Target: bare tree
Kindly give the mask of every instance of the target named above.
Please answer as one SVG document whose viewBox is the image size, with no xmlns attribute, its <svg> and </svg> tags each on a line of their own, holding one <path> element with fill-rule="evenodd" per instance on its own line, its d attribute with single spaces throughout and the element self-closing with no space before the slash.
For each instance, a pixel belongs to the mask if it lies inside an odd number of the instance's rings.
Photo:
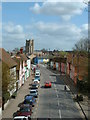
<svg viewBox="0 0 90 120">
<path fill-rule="evenodd" d="M 75 44 L 74 50 L 77 51 L 89 52 L 90 44 L 90 40 L 87 38 L 83 39 L 82 39 Z"/>
</svg>

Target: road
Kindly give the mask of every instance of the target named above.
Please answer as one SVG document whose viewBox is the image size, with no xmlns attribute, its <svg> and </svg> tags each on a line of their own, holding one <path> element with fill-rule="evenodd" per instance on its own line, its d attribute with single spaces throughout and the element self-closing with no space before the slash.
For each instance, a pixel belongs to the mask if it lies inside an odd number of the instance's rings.
<svg viewBox="0 0 90 120">
<path fill-rule="evenodd" d="M 81 120 L 82 119 L 80 113 L 80 112 L 72 98 L 72 95 L 70 91 L 65 91 L 64 88 L 65 84 L 64 83 L 60 78 L 60 75 L 54 73 L 49 70 L 45 67 L 41 65 L 40 64 L 41 78 L 39 92 L 38 101 L 37 99 L 37 104 L 34 109 L 33 112 L 32 118 L 58 118 L 56 119 L 65 118 L 71 118 L 70 120 L 74 118 L 75 120 L 77 119 Z M 52 88 L 44 88 L 44 82 L 48 80 L 50 80 L 52 83 Z"/>
<path fill-rule="evenodd" d="M 32 118 L 57 118 L 56 120 L 60 119 L 61 118 L 69 118 L 69 120 L 73 119 L 77 120 L 77 118 L 80 118 L 81 118 L 80 111 L 77 107 L 75 103 L 72 98 L 72 95 L 70 91 L 65 91 L 64 88 L 65 84 L 64 84 L 63 80 L 60 79 L 60 75 L 58 74 L 56 74 L 47 69 L 45 66 L 41 66 L 40 64 L 41 77 L 40 86 L 38 91 L 39 93 L 39 95 L 37 99 L 37 102 L 33 110 Z M 29 90 L 30 84 L 32 81 L 32 77 L 30 77 L 20 89 L 18 92 L 16 99 L 11 99 L 9 104 L 5 110 L 3 112 L 3 119 L 8 118 L 10 118 L 9 119 L 13 117 L 13 113 L 17 111 L 19 109 L 18 105 L 22 102 L 23 102 L 24 98 L 25 95 L 29 94 Z M 50 80 L 52 83 L 52 88 L 44 88 L 44 82 L 48 80 Z M 36 119 L 31 119 L 34 120 Z M 43 120 L 45 119 L 40 119 Z M 80 120 L 82 119 L 79 119 Z"/>
</svg>

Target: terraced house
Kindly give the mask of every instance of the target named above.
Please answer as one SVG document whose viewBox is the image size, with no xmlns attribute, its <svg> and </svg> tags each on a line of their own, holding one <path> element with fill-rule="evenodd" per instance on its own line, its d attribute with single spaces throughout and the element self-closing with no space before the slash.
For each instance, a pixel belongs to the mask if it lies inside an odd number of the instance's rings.
<svg viewBox="0 0 90 120">
<path fill-rule="evenodd" d="M 17 63 L 11 58 L 10 54 L 5 51 L 5 49 L 1 48 L 0 49 L 0 53 L 3 53 L 1 54 L 0 54 L 0 58 L 2 62 L 2 96 L 3 100 L 2 98 L 2 103 L 3 107 L 2 105 L 3 109 L 4 109 L 5 106 L 4 105 L 13 94 L 16 90 L 16 69 Z"/>
<path fill-rule="evenodd" d="M 80 54 L 76 53 L 78 54 L 70 53 L 67 55 L 67 73 L 74 82 L 76 85 L 78 81 L 85 81 L 87 79 L 88 75 L 88 56 L 87 56 L 83 54 Z"/>
<path fill-rule="evenodd" d="M 16 88 L 17 90 L 23 85 L 24 85 L 25 82 L 30 75 L 30 69 L 31 63 L 30 58 L 28 58 L 25 54 L 25 52 L 24 54 L 22 49 L 20 49 L 20 53 L 19 51 L 16 55 L 12 56 L 13 60 L 15 60 L 16 64 L 17 62 L 16 72 L 17 80 L 16 84 Z"/>
</svg>

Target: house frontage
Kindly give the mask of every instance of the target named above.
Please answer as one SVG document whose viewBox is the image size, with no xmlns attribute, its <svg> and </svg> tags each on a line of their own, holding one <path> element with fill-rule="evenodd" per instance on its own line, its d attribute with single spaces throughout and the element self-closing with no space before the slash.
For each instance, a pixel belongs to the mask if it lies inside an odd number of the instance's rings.
<svg viewBox="0 0 90 120">
<path fill-rule="evenodd" d="M 2 86 L 3 88 L 2 89 L 2 98 L 3 96 L 2 101 L 2 106 L 3 104 L 2 108 L 4 106 L 5 102 L 7 102 L 8 99 L 11 95 L 12 97 L 12 95 L 16 90 L 16 69 L 17 63 L 11 58 L 10 54 L 5 51 L 5 49 L 1 48 L 0 47 L 0 52 L 3 54 L 0 54 L 0 58 L 2 62 L 2 75 L 3 73 L 2 78 Z M 5 87 L 5 83 L 6 78 L 9 80 L 8 87 L 8 89 L 6 89 L 6 92 L 4 91 L 3 90 Z M 5 79 L 5 77 L 4 74 L 5 76 L 7 71 L 8 73 L 8 75 L 6 77 Z M 5 97 L 8 95 L 8 98 Z"/>
</svg>

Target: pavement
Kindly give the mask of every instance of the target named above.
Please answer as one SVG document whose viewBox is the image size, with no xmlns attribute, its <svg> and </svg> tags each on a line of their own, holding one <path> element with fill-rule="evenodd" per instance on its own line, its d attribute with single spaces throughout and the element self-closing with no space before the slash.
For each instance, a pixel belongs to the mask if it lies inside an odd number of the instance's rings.
<svg viewBox="0 0 90 120">
<path fill-rule="evenodd" d="M 89 104 L 90 100 L 88 100 L 88 96 L 83 95 L 83 101 L 79 101 L 78 103 L 80 107 L 81 108 L 84 115 L 86 119 L 87 120 L 89 117 L 89 113 L 88 115 L 90 108 L 89 110 L 90 106 L 88 105 L 90 105 L 90 104 Z M 74 84 L 74 83 L 70 77 L 66 75 L 60 75 L 60 78 L 64 81 L 66 85 L 68 85 L 70 89 L 74 96 L 75 97 L 78 93 L 78 91 Z"/>
<path fill-rule="evenodd" d="M 17 111 L 19 109 L 18 105 L 22 102 L 23 102 L 24 98 L 25 95 L 29 94 L 29 85 L 32 81 L 32 76 L 28 78 L 26 82 L 25 80 L 25 84 L 19 89 L 17 93 L 17 97 L 14 99 L 10 99 L 9 103 L 6 109 L 4 111 L 3 109 L 2 116 L 3 119 L 8 118 L 13 118 L 13 113 Z"/>
</svg>

